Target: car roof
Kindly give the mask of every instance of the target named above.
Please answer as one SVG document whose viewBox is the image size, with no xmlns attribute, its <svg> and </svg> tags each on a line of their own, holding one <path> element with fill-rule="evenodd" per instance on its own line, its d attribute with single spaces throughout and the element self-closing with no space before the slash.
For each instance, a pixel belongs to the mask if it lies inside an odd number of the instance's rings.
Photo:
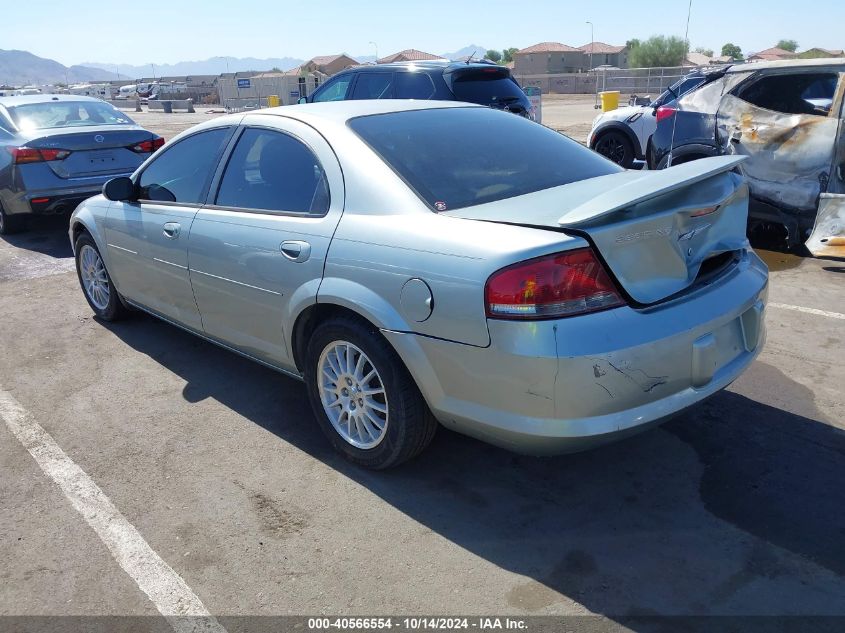
<svg viewBox="0 0 845 633">
<path fill-rule="evenodd" d="M 845 58 L 818 58 L 816 59 L 800 59 L 758 62 L 752 62 L 741 64 L 736 64 L 729 69 L 727 73 L 754 72 L 772 69 L 794 69 L 832 66 L 845 67 Z"/>
<path fill-rule="evenodd" d="M 415 111 L 454 108 L 485 108 L 473 103 L 451 101 L 396 99 L 383 99 L 381 100 L 350 100 L 302 104 L 274 107 L 226 115 L 206 121 L 179 134 L 180 137 L 191 131 L 224 125 L 238 125 L 245 116 L 280 116 L 297 120 L 315 127 L 325 123 L 344 125 L 351 119 L 363 116 Z"/>
<path fill-rule="evenodd" d="M 361 72 L 369 70 L 394 70 L 397 68 L 405 68 L 411 70 L 453 70 L 461 68 L 488 68 L 492 66 L 511 70 L 504 66 L 500 66 L 492 62 L 485 62 L 480 60 L 467 62 L 463 61 L 433 60 L 420 60 L 418 61 L 403 61 L 378 64 L 364 64 L 347 69 L 347 72 Z"/>
<path fill-rule="evenodd" d="M 0 97 L 0 104 L 5 106 L 12 107 L 27 104 L 68 101 L 79 102 L 79 101 L 96 102 L 104 102 L 100 99 L 93 97 L 79 95 L 59 94 L 51 94 L 38 94 L 24 95 L 4 97 Z"/>
</svg>

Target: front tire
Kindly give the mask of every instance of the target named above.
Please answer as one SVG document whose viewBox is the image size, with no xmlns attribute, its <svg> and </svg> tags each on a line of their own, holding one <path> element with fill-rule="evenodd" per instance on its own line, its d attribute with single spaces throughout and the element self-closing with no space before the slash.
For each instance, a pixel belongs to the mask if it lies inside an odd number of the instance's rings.
<svg viewBox="0 0 845 633">
<path fill-rule="evenodd" d="M 599 138 L 595 145 L 595 151 L 616 163 L 624 168 L 628 169 L 633 165 L 634 157 L 634 149 L 632 143 L 625 135 L 620 132 L 614 131 L 608 131 Z"/>
<path fill-rule="evenodd" d="M 88 233 L 82 232 L 75 242 L 76 264 L 77 273 L 83 293 L 91 308 L 98 317 L 107 321 L 115 321 L 125 317 L 128 312 L 116 290 L 107 270 L 94 240 Z"/>
<path fill-rule="evenodd" d="M 374 326 L 351 317 L 337 317 L 320 324 L 311 336 L 306 355 L 305 380 L 311 405 L 321 429 L 336 449 L 353 463 L 372 469 L 385 469 L 395 466 L 416 456 L 430 443 L 438 426 L 412 378 L 395 352 Z"/>
</svg>

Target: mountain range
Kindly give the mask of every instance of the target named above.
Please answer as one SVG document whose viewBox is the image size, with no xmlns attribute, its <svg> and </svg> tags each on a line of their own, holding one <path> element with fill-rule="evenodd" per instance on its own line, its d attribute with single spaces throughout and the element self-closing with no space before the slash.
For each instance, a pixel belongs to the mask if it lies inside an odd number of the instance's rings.
<svg viewBox="0 0 845 633">
<path fill-rule="evenodd" d="M 117 74 L 100 68 L 78 65 L 67 67 L 54 60 L 39 57 L 26 51 L 0 49 L 0 84 L 15 86 L 63 83 L 77 83 L 98 80 L 111 80 L 119 78 Z M 120 78 L 127 78 L 121 73 Z"/>
<path fill-rule="evenodd" d="M 0 49 L 0 83 L 12 86 L 75 83 L 147 77 L 206 75 L 217 75 L 225 72 L 270 70 L 275 68 L 287 70 L 303 63 L 302 59 L 289 57 L 260 59 L 251 57 L 214 57 L 199 61 L 185 61 L 172 64 L 156 64 L 136 65 L 95 62 L 89 62 L 68 67 L 54 60 L 40 57 L 26 51 Z M 486 49 L 476 45 L 471 45 L 453 52 L 440 54 L 447 59 L 458 59 L 474 53 L 476 58 L 483 58 Z M 375 62 L 375 55 L 352 56 L 362 63 Z"/>
</svg>

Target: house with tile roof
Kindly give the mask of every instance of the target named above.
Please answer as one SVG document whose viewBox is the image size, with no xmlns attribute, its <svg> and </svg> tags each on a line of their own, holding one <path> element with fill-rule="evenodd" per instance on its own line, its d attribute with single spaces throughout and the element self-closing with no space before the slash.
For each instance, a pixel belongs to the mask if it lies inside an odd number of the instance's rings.
<svg viewBox="0 0 845 633">
<path fill-rule="evenodd" d="M 747 62 L 770 61 L 779 61 L 793 59 L 797 58 L 798 54 L 777 47 L 773 47 L 750 55 L 746 59 Z"/>
<path fill-rule="evenodd" d="M 376 62 L 380 64 L 385 63 L 432 60 L 444 60 L 445 58 L 415 49 L 407 49 L 379 59 Z"/>
<path fill-rule="evenodd" d="M 586 69 L 585 56 L 584 51 L 568 45 L 557 42 L 542 42 L 515 52 L 513 56 L 515 73 L 522 75 L 560 73 L 574 73 L 581 72 Z"/>
<path fill-rule="evenodd" d="M 595 68 L 599 66 L 611 66 L 619 68 L 628 68 L 628 56 L 629 50 L 627 46 L 617 46 L 611 45 L 601 42 L 590 42 L 578 48 L 584 52 L 586 64 L 585 68 Z"/>
</svg>

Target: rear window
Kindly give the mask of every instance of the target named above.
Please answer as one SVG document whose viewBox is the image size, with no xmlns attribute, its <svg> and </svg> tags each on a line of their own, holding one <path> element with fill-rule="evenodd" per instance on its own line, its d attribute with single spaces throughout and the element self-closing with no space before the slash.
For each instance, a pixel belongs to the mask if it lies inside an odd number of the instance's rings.
<svg viewBox="0 0 845 633">
<path fill-rule="evenodd" d="M 24 104 L 7 108 L 11 117 L 17 128 L 23 131 L 50 128 L 134 124 L 130 118 L 105 102 L 69 101 L 50 101 L 48 102 Z"/>
<path fill-rule="evenodd" d="M 492 67 L 451 73 L 451 88 L 457 100 L 489 106 L 496 106 L 526 99 L 525 94 L 506 69 Z"/>
<path fill-rule="evenodd" d="M 501 200 L 623 170 L 618 166 L 572 140 L 550 129 L 519 116 L 488 108 L 440 108 L 360 117 L 350 120 L 349 127 L 393 168 L 422 199 L 438 212 Z"/>
</svg>

